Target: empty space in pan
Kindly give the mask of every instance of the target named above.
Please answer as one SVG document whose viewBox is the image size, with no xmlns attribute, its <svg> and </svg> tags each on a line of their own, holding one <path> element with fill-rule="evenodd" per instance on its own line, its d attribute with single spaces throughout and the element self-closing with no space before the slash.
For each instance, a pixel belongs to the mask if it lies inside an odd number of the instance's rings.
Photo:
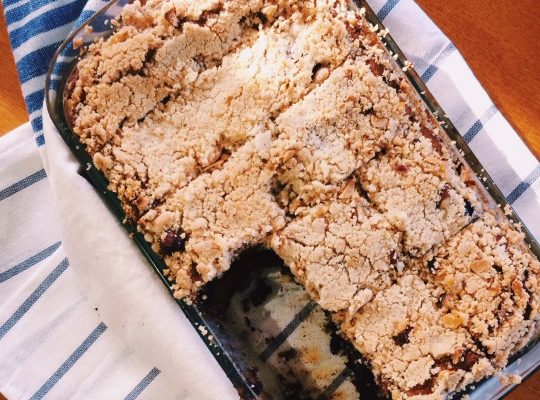
<svg viewBox="0 0 540 400">
<path fill-rule="evenodd" d="M 381 398 L 369 368 L 362 362 L 360 354 L 338 335 L 329 315 L 313 302 L 304 288 L 296 282 L 288 269 L 274 252 L 257 246 L 242 253 L 222 278 L 208 285 L 196 306 L 206 319 L 213 332 L 219 334 L 221 345 L 235 358 L 254 391 L 265 399 L 331 399 Z"/>
</svg>

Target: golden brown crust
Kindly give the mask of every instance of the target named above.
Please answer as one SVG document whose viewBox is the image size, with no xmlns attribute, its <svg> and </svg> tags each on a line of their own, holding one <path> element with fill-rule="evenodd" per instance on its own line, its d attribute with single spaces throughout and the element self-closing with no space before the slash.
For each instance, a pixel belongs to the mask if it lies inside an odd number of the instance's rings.
<svg viewBox="0 0 540 400">
<path fill-rule="evenodd" d="M 521 348 L 536 331 L 539 315 L 538 262 L 524 245 L 522 234 L 496 212 L 487 210 L 469 168 L 463 164 L 361 14 L 350 9 L 345 0 L 151 0 L 126 6 L 115 34 L 90 46 L 68 85 L 66 107 L 71 125 L 121 201 L 126 212 L 155 250 L 165 258 L 176 298 L 195 296 L 201 286 L 225 272 L 240 250 L 260 243 L 275 250 L 285 261 L 295 277 L 324 309 L 332 311 L 343 332 L 370 362 L 379 381 L 395 399 L 439 399 L 506 366 L 509 355 Z"/>
<path fill-rule="evenodd" d="M 458 233 L 446 243 L 433 250 L 422 259 L 414 260 L 408 271 L 387 289 L 380 291 L 370 303 L 355 313 L 345 312 L 340 315 L 342 333 L 347 336 L 370 362 L 380 381 L 384 383 L 394 399 L 441 399 L 451 392 L 492 374 L 507 364 L 509 356 L 524 346 L 535 333 L 538 319 L 540 293 L 537 282 L 540 264 L 523 244 L 523 235 L 493 211 L 487 211 L 476 221 Z"/>
<path fill-rule="evenodd" d="M 371 160 L 365 169 L 359 171 L 359 179 L 364 189 L 375 206 L 391 218 L 405 233 L 404 246 L 407 253 L 415 257 L 420 256 L 433 247 L 451 238 L 465 226 L 479 213 L 480 205 L 475 190 L 467 186 L 457 174 L 455 161 L 443 145 L 437 141 L 437 146 L 433 145 L 432 135 L 438 136 L 438 132 L 434 132 L 415 124 L 406 135 L 396 138 L 384 154 Z"/>
</svg>

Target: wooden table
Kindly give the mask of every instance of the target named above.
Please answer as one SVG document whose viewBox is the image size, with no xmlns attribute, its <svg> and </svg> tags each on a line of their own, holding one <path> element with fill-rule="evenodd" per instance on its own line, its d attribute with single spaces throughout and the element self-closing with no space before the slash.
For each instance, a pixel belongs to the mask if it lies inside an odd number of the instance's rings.
<svg viewBox="0 0 540 400">
<path fill-rule="evenodd" d="M 447 0 L 443 1 L 417 0 L 419 4 L 456 45 L 484 87 L 500 110 L 536 155 L 540 157 L 540 74 L 538 54 L 540 54 L 540 7 L 535 0 L 522 0 L 515 2 L 504 0 Z M 0 13 L 0 57 L 0 136 L 28 120 L 12 55 L 9 46 L 3 13 Z M 507 398 L 513 400 L 527 400 L 540 399 L 540 371 L 525 382 Z"/>
</svg>

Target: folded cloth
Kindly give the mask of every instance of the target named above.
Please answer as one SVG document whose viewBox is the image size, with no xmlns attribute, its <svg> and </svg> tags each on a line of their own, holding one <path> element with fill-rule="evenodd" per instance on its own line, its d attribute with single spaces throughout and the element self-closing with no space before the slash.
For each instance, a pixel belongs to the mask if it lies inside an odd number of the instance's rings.
<svg viewBox="0 0 540 400">
<path fill-rule="evenodd" d="M 47 177 L 37 150 L 30 125 L 26 124 L 0 141 L 0 163 L 2 170 L 0 181 L 0 246 L 3 250 L 0 255 L 0 391 L 9 399 L 71 398 L 90 399 L 144 398 L 149 399 L 219 399 L 237 398 L 236 392 L 182 313 L 120 227 L 116 225 L 91 188 L 79 180 L 74 163 L 60 145 L 50 165 L 64 165 L 66 175 Z M 76 239 L 63 244 L 59 230 L 59 222 L 51 188 L 51 178 L 68 184 L 57 198 L 67 200 L 65 207 L 82 211 L 84 217 L 78 221 L 76 215 L 59 214 L 66 230 L 63 237 L 73 234 Z M 73 205 L 77 204 L 98 206 L 90 210 Z M 76 243 L 87 243 L 80 251 Z M 114 246 L 103 246 L 114 241 Z"/>
<path fill-rule="evenodd" d="M 69 31 L 105 1 L 45 1 L 3 0 L 8 26 L 37 147 L 33 146 L 28 124 L 0 140 L 0 248 L 0 340 L 0 390 L 9 398 L 70 398 L 225 399 L 237 397 L 236 392 L 147 263 L 88 183 L 77 174 L 78 166 L 47 116 L 41 114 L 46 66 L 54 50 Z M 412 0 L 370 0 L 371 4 L 456 126 L 533 234 L 540 238 L 540 165 L 489 99 L 455 48 Z"/>
</svg>

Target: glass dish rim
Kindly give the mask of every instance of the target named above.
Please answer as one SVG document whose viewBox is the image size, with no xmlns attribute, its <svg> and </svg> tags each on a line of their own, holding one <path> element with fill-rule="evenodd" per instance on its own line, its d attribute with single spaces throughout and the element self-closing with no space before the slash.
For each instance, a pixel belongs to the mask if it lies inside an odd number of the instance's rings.
<svg viewBox="0 0 540 400">
<path fill-rule="evenodd" d="M 107 189 L 108 182 L 103 175 L 96 167 L 66 120 L 63 108 L 55 109 L 56 105 L 51 101 L 51 82 L 57 60 L 67 46 L 72 45 L 75 38 L 88 26 L 114 6 L 120 3 L 124 5 L 131 3 L 131 0 L 112 0 L 91 16 L 68 36 L 55 52 L 48 68 L 45 83 L 45 100 L 47 111 L 58 131 L 80 164 L 82 174 L 95 188 L 116 217 L 123 224 L 155 271 L 172 294 L 172 289 L 163 272 L 166 268 L 162 259 L 153 252 L 141 233 L 127 221 L 125 214 L 115 194 Z M 440 128 L 456 148 L 462 152 L 461 156 L 479 179 L 479 184 L 491 202 L 502 207 L 511 206 L 470 148 L 418 74 L 413 68 L 408 68 L 406 57 L 389 33 L 381 41 L 386 51 L 397 55 L 396 63 L 411 84 L 415 92 L 425 105 Z M 182 300 L 174 299 L 188 318 L 190 322 L 236 388 L 241 390 L 245 398 L 254 399 L 258 396 L 232 357 L 227 355 L 215 336 L 213 342 L 208 339 L 209 335 L 203 335 L 198 328 L 203 325 L 212 335 L 212 330 L 197 307 Z M 504 217 L 515 223 L 520 224 L 525 235 L 525 241 L 534 255 L 540 259 L 540 245 L 516 213 Z M 366 0 L 348 0 L 352 7 L 365 8 L 364 18 L 373 25 L 378 25 L 379 29 L 386 29 Z M 70 73 L 63 75 L 54 102 L 58 104 L 58 98 L 63 98 L 65 83 Z M 519 385 L 504 388 L 501 384 L 500 390 L 496 394 L 497 398 L 502 398 Z M 537 335 L 525 348 L 524 354 L 539 345 Z M 540 368 L 540 361 L 523 376 L 524 380 Z M 67 71 L 72 70 L 79 57 L 77 57 Z M 476 384 L 477 390 L 484 381 Z M 473 394 L 475 389 L 466 393 Z M 497 379 L 493 376 L 487 379 Z"/>
</svg>

